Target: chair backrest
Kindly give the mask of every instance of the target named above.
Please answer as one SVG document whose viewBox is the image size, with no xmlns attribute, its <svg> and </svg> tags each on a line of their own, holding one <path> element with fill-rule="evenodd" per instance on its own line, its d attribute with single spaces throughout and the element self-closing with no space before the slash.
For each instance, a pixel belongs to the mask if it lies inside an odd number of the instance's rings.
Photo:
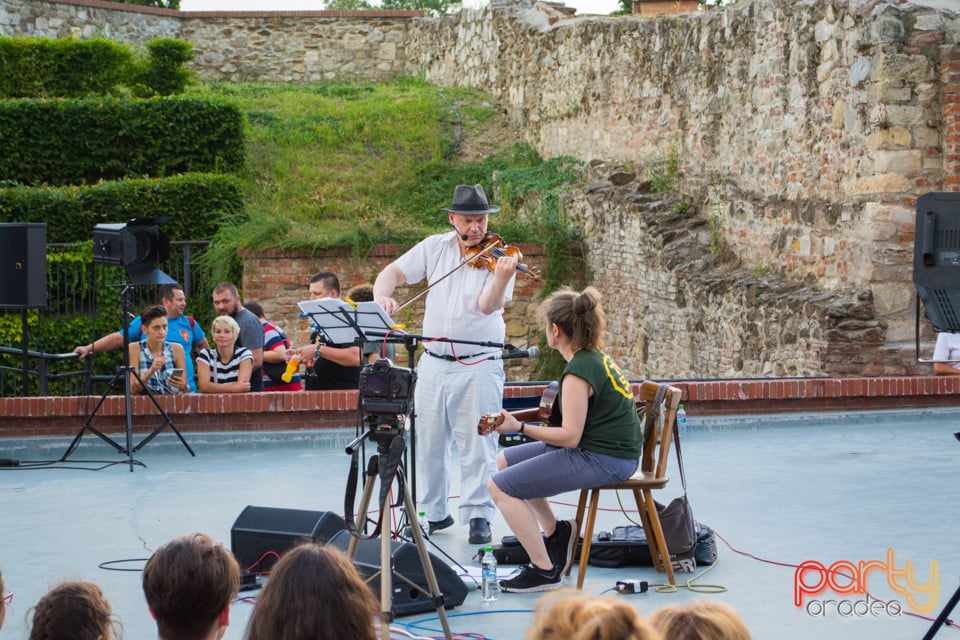
<svg viewBox="0 0 960 640">
<path fill-rule="evenodd" d="M 638 410 L 644 409 L 643 419 L 654 410 L 654 404 L 659 388 L 665 386 L 665 393 L 663 397 L 663 428 L 659 434 L 655 424 L 644 434 L 644 426 L 645 420 L 641 419 L 640 427 L 644 442 L 641 456 L 640 469 L 648 473 L 653 472 L 655 477 L 660 478 L 665 477 L 668 457 L 676 426 L 677 414 L 682 396 L 682 391 L 675 387 L 650 381 L 645 381 L 641 384 L 639 393 L 635 399 Z"/>
</svg>

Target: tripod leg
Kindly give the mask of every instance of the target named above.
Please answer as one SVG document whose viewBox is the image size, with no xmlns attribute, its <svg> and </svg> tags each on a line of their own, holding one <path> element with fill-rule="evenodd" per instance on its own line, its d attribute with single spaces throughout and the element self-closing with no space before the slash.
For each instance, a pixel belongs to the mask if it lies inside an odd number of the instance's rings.
<svg viewBox="0 0 960 640">
<path fill-rule="evenodd" d="M 960 600 L 960 587 L 958 587 L 924 636 L 922 640 L 931 640 L 946 623 L 950 614 Z"/>
<path fill-rule="evenodd" d="M 114 385 L 118 382 L 121 375 L 125 375 L 125 370 L 120 370 L 114 376 L 109 383 L 105 392 L 99 399 L 91 413 L 89 414 L 81 428 L 60 459 L 59 462 L 65 462 L 70 455 L 75 451 L 84 433 L 89 431 L 114 448 L 118 453 L 128 453 L 125 449 L 112 439 L 100 431 L 92 425 L 92 421 L 108 396 Z"/>
<path fill-rule="evenodd" d="M 391 536 L 390 531 L 381 529 L 380 586 L 381 614 L 380 620 L 381 628 L 381 638 L 390 638 L 390 626 L 393 620 L 392 605 L 393 574 Z"/>
<path fill-rule="evenodd" d="M 422 567 L 428 583 L 444 633 L 445 640 L 452 640 L 452 636 L 444 607 L 442 594 L 440 590 L 429 554 L 426 548 L 423 534 L 415 518 L 410 518 L 411 528 Z M 404 504 L 407 515 L 415 513 L 415 506 L 408 486 L 403 482 Z M 386 554 L 381 556 L 381 571 L 390 558 L 390 550 L 388 544 Z M 381 576 L 382 585 L 385 581 Z M 390 637 L 386 635 L 381 637 Z"/>
<path fill-rule="evenodd" d="M 375 455 L 370 458 L 366 472 L 366 477 L 359 507 L 357 522 L 358 529 L 363 530 L 365 527 L 368 506 L 378 474 L 378 457 Z M 355 558 L 358 541 L 357 537 L 351 536 L 347 551 L 347 557 L 352 563 Z"/>
<path fill-rule="evenodd" d="M 195 453 L 175 426 L 168 414 L 164 410 L 157 401 L 153 394 L 146 385 L 143 385 L 141 379 L 141 385 L 144 389 L 155 407 L 164 419 L 164 422 L 152 432 L 141 440 L 133 449 L 134 452 L 138 452 L 164 429 L 169 426 L 170 428 L 190 454 L 191 456 L 196 457 Z M 137 375 L 138 380 L 140 379 L 138 374 L 134 370 L 134 375 Z"/>
</svg>

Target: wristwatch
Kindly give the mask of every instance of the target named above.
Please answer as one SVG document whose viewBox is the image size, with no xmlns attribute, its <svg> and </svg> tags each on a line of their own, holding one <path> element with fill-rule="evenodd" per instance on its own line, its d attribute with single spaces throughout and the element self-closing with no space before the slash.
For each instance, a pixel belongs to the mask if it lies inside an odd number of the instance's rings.
<svg viewBox="0 0 960 640">
<path fill-rule="evenodd" d="M 524 434 L 524 431 L 526 424 L 525 422 L 521 421 L 520 425 L 519 432 L 521 435 Z"/>
</svg>

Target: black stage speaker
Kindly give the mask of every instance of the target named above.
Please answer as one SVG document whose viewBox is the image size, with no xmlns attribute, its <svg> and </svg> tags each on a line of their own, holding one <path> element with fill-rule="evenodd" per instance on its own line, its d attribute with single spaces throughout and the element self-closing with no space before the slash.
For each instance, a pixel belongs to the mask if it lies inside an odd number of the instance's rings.
<svg viewBox="0 0 960 640">
<path fill-rule="evenodd" d="M 0 223 L 0 309 L 21 309 L 47 307 L 46 223 Z"/>
<path fill-rule="evenodd" d="M 926 193 L 918 199 L 915 226 L 914 272 L 913 277 L 918 295 L 922 301 L 927 316 L 935 328 L 942 331 L 960 332 L 960 193 Z"/>
<path fill-rule="evenodd" d="M 431 599 L 429 586 L 415 544 L 391 540 L 392 586 L 392 612 L 395 617 L 437 611 Z M 429 555 L 446 610 L 464 603 L 468 588 L 454 570 L 433 554 Z M 354 565 L 365 580 L 376 574 L 368 583 L 376 598 L 380 599 L 380 581 L 379 576 L 381 553 L 381 539 L 359 540 L 354 561 Z M 345 529 L 333 537 L 328 543 L 346 553 L 351 537 Z M 418 586 L 414 587 L 398 577 L 399 573 Z"/>
<path fill-rule="evenodd" d="M 263 556 L 273 551 L 279 556 L 300 542 L 308 540 L 324 544 L 337 533 L 345 529 L 343 517 L 328 511 L 313 511 L 253 506 L 246 506 L 236 519 L 231 530 L 231 549 L 242 569 L 259 573 L 269 571 L 278 558 L 272 555 Z"/>
</svg>

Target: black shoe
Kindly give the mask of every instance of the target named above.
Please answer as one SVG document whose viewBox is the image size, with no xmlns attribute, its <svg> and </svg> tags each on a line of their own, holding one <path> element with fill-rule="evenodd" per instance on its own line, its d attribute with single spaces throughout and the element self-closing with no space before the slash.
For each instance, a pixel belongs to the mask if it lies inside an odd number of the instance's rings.
<svg viewBox="0 0 960 640">
<path fill-rule="evenodd" d="M 555 566 L 550 570 L 544 570 L 530 564 L 521 566 L 519 575 L 507 580 L 500 581 L 501 590 L 505 592 L 526 593 L 550 591 L 562 588 L 562 572 L 560 566 Z"/>
<path fill-rule="evenodd" d="M 560 567 L 560 574 L 565 573 L 569 567 L 573 559 L 573 552 L 576 541 L 573 534 L 577 520 L 558 520 L 556 523 L 556 528 L 553 534 L 546 538 L 545 545 L 550 559 L 556 566 Z"/>
<path fill-rule="evenodd" d="M 470 544 L 480 544 L 492 542 L 492 535 L 489 523 L 485 518 L 479 517 L 477 518 L 471 518 L 469 522 L 469 536 L 468 540 Z"/>
<path fill-rule="evenodd" d="M 449 515 L 440 521 L 428 521 L 428 535 L 432 535 L 437 532 L 448 528 L 454 524 L 453 516 Z"/>
</svg>

